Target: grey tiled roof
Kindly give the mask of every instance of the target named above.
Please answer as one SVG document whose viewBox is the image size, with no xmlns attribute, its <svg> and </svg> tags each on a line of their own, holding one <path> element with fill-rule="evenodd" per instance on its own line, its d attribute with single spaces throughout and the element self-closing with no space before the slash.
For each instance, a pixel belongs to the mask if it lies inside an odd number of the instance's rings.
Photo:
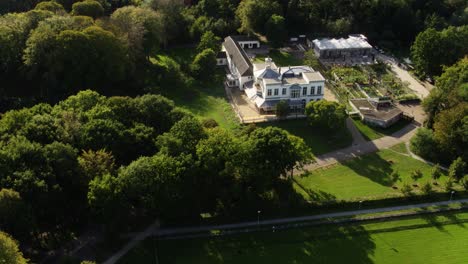
<svg viewBox="0 0 468 264">
<path fill-rule="evenodd" d="M 252 76 L 253 74 L 253 66 L 244 50 L 240 47 L 240 46 L 231 36 L 225 38 L 225 40 L 223 44 L 228 54 L 233 62 L 235 66 L 238 70 L 241 76 Z"/>
</svg>

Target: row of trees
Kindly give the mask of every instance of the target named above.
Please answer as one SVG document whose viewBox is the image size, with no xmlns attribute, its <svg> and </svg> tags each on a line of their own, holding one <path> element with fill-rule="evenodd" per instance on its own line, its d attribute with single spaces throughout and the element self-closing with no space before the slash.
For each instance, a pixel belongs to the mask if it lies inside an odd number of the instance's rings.
<svg viewBox="0 0 468 264">
<path fill-rule="evenodd" d="M 169 221 L 180 214 L 189 219 L 196 219 L 202 211 L 217 214 L 232 213 L 244 206 L 254 206 L 263 200 L 270 201 L 278 186 L 290 186 L 290 182 L 285 180 L 292 169 L 311 160 L 311 151 L 302 140 L 278 128 L 250 128 L 233 133 L 217 127 L 215 122 L 204 122 L 206 128 L 193 116 L 179 109 L 170 101 L 158 95 L 147 95 L 135 98 L 125 97 L 104 97 L 95 92 L 87 90 L 74 95 L 54 106 L 39 104 L 33 107 L 6 112 L 0 122 L 0 228 L 23 242 L 54 246 L 54 242 L 60 242 L 60 235 L 86 224 L 101 223 L 110 229 L 146 217 L 157 217 Z"/>
<path fill-rule="evenodd" d="M 416 73 L 420 76 L 438 76 L 442 73 L 443 67 L 452 65 L 464 56 L 468 54 L 468 46 L 465 44 L 468 43 L 468 25 L 457 27 L 449 27 L 440 31 L 432 27 L 420 33 L 411 47 L 411 53 L 415 68 Z"/>
<path fill-rule="evenodd" d="M 162 1 L 154 1 L 155 9 L 145 6 L 140 7 L 130 6 L 117 9 L 107 16 L 101 3 L 93 0 L 74 3 L 70 13 L 66 12 L 64 7 L 56 2 L 41 2 L 32 10 L 22 13 L 10 13 L 0 17 L 0 78 L 5 81 L 0 90 L 0 95 L 5 96 L 36 97 L 55 102 L 80 90 L 90 88 L 106 94 L 124 94 L 133 95 L 141 93 L 146 81 L 149 62 L 148 57 L 177 37 L 179 33 L 172 32 L 179 26 L 173 24 L 180 14 L 174 16 L 173 4 Z"/>
<path fill-rule="evenodd" d="M 418 155 L 431 160 L 445 164 L 449 164 L 458 158 L 465 161 L 468 160 L 468 95 L 467 91 L 468 75 L 468 58 L 464 58 L 452 66 L 445 68 L 444 73 L 436 80 L 436 87 L 432 90 L 430 94 L 423 102 L 423 106 L 428 115 L 427 127 L 419 130 L 411 142 L 412 148 Z M 462 171 L 466 172 L 468 168 L 462 165 Z"/>
<path fill-rule="evenodd" d="M 305 0 L 301 1 L 295 0 L 247 0 L 241 2 L 237 10 L 241 30 L 245 32 L 253 32 L 268 33 L 268 23 L 275 21 L 282 21 L 278 17 L 284 18 L 284 23 L 289 31 L 294 34 L 303 33 L 312 33 L 318 36 L 339 36 L 353 32 L 358 32 L 366 34 L 373 40 L 384 46 L 394 48 L 401 44 L 406 45 L 412 42 L 415 36 L 422 30 L 429 27 L 451 25 L 459 26 L 468 23 L 468 15 L 466 10 L 467 4 L 463 1 L 433 0 L 429 1 L 399 0 L 391 0 L 367 1 L 355 0 L 351 1 L 345 0 Z M 284 28 L 280 26 L 280 31 Z"/>
</svg>

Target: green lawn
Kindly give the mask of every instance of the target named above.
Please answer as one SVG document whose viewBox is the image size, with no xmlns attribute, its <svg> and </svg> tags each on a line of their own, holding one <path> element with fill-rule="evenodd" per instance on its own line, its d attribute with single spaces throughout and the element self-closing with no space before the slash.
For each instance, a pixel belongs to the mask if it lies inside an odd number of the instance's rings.
<svg viewBox="0 0 468 264">
<path fill-rule="evenodd" d="M 424 183 L 431 180 L 430 177 L 431 166 L 405 155 L 406 150 L 403 146 L 399 145 L 391 149 L 381 151 L 350 160 L 341 164 L 335 165 L 330 168 L 317 170 L 296 178 L 295 189 L 306 199 L 315 202 L 326 202 L 332 200 L 339 200 L 354 201 L 374 199 L 380 199 L 402 195 L 400 189 L 403 183 L 414 184 L 410 176 L 412 171 L 419 169 L 423 172 L 424 177 L 417 182 L 419 186 L 414 188 L 415 193 L 420 192 L 420 186 Z M 401 181 L 394 183 L 389 175 L 394 171 L 398 171 L 401 177 Z M 434 190 L 443 191 L 443 185 L 447 179 L 444 175 L 439 181 L 439 186 L 433 186 Z M 396 185 L 398 189 L 394 189 L 392 185 Z"/>
<path fill-rule="evenodd" d="M 281 128 L 296 136 L 303 138 L 306 144 L 311 148 L 314 155 L 318 155 L 332 151 L 338 149 L 344 148 L 348 146 L 352 143 L 352 138 L 348 131 L 345 129 L 334 134 L 330 134 L 330 132 L 323 131 L 312 128 L 307 125 L 306 119 L 298 119 L 296 120 L 288 120 L 276 122 L 263 123 L 259 123 L 258 126 L 263 127 L 269 126 L 273 126 Z"/>
<path fill-rule="evenodd" d="M 390 127 L 385 129 L 376 127 L 369 126 L 360 120 L 353 119 L 353 121 L 356 126 L 360 132 L 364 137 L 366 140 L 370 141 L 386 136 L 390 135 L 400 130 L 412 122 L 404 119 L 402 119 Z"/>
<path fill-rule="evenodd" d="M 222 128 L 233 129 L 239 127 L 240 123 L 235 114 L 226 97 L 223 84 L 225 76 L 225 71 L 219 67 L 213 74 L 211 80 L 205 81 L 195 80 L 189 83 L 189 86 L 181 87 L 171 87 L 162 91 L 162 94 L 175 102 L 177 106 L 182 108 L 192 113 L 201 119 L 211 118 L 217 121 Z M 167 50 L 157 56 L 157 59 L 163 60 L 171 58 L 181 65 L 181 68 L 187 68 L 196 54 L 195 48 L 177 48 Z"/>
<path fill-rule="evenodd" d="M 255 59 L 254 58 L 254 62 L 258 63 L 265 62 L 265 58 L 268 56 L 273 59 L 273 62 L 278 66 L 284 67 L 289 66 L 295 66 L 302 65 L 304 61 L 295 57 L 289 53 L 276 50 L 272 50 L 268 55 L 257 55 Z"/>
<path fill-rule="evenodd" d="M 468 251 L 465 247 L 468 243 L 468 225 L 464 222 L 468 221 L 468 213 L 449 213 L 451 214 L 429 215 L 383 222 L 335 226 L 323 226 L 271 232 L 253 233 L 214 238 L 201 238 L 181 240 L 170 240 L 160 241 L 156 244 L 154 240 L 146 240 L 122 259 L 118 264 L 135 263 L 156 263 L 155 245 L 157 246 L 159 263 L 173 264 L 182 263 L 224 264 L 291 263 L 297 264 L 314 263 L 338 264 L 345 263 L 368 264 L 372 263 L 381 264 L 405 263 L 412 264 L 424 264 L 437 263 L 452 264 L 465 263 L 468 258 Z"/>
</svg>

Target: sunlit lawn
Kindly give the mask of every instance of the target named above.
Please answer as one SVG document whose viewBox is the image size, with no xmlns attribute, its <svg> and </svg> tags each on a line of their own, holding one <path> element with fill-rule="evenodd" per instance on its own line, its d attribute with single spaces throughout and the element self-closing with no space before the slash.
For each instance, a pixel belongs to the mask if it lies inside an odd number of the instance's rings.
<svg viewBox="0 0 468 264">
<path fill-rule="evenodd" d="M 381 264 L 405 263 L 412 264 L 428 264 L 432 263 L 459 264 L 465 263 L 468 258 L 468 251 L 465 247 L 468 243 L 468 225 L 464 222 L 468 221 L 468 213 L 450 213 L 452 214 L 431 215 L 383 222 L 335 226 L 325 226 L 305 228 L 272 232 L 252 233 L 215 238 L 202 238 L 179 240 L 164 240 L 156 243 L 152 240 L 146 240 L 126 255 L 119 263 L 123 264 L 130 263 L 158 263 L 175 264 L 182 263 L 225 264 L 292 263 L 299 264 L 311 263 L 338 264 L 345 263 L 368 264 L 372 263 Z M 158 254 L 154 253 L 157 247 Z"/>
<path fill-rule="evenodd" d="M 296 177 L 295 189 L 303 195 L 305 199 L 317 202 L 325 202 L 331 200 L 341 200 L 354 201 L 370 199 L 381 199 L 389 197 L 393 197 L 401 195 L 401 187 L 403 183 L 414 184 L 411 178 L 411 172 L 417 169 L 422 171 L 424 177 L 417 182 L 418 187 L 414 187 L 415 193 L 420 193 L 421 185 L 429 181 L 433 182 L 430 177 L 431 166 L 422 162 L 405 155 L 406 151 L 403 145 L 398 145 L 390 149 L 380 151 L 376 153 L 366 155 L 331 167 L 327 169 L 322 169 L 316 170 L 305 175 Z M 439 191 L 444 191 L 443 187 L 448 177 L 443 176 L 438 182 L 438 186 L 432 185 L 433 189 Z M 393 171 L 398 171 L 401 177 L 401 181 L 394 183 L 390 176 Z M 397 189 L 392 188 L 395 184 Z"/>
<path fill-rule="evenodd" d="M 223 69 L 219 68 L 214 73 L 210 81 L 204 81 L 196 80 L 190 84 L 190 87 L 164 87 L 163 95 L 174 101 L 176 105 L 192 113 L 201 119 L 211 118 L 217 121 L 222 128 L 233 129 L 239 126 L 239 122 L 235 114 L 227 100 L 223 86 L 225 73 Z M 175 60 L 183 68 L 190 64 L 196 54 L 195 48 L 178 48 L 168 50 L 158 56 L 159 59 L 169 57 Z"/>
</svg>

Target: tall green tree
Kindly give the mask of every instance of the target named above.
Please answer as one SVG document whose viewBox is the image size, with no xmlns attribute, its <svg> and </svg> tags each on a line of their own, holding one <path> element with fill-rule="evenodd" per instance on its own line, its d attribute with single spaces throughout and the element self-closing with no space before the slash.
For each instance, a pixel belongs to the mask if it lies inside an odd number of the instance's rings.
<svg viewBox="0 0 468 264">
<path fill-rule="evenodd" d="M 264 33 L 265 31 L 265 24 L 272 15 L 282 15 L 281 5 L 275 0 L 272 1 L 268 0 L 243 0 L 239 5 L 236 12 L 241 24 L 240 31 L 250 34 L 255 32 Z"/>
<path fill-rule="evenodd" d="M 310 125 L 316 127 L 332 131 L 338 129 L 340 129 L 344 127 L 347 116 L 345 107 L 339 103 L 323 100 L 318 101 L 312 101 L 307 104 L 305 109 L 305 113 L 308 121 Z"/>
<path fill-rule="evenodd" d="M 285 20 L 282 16 L 274 14 L 268 20 L 265 25 L 265 33 L 267 38 L 269 42 L 273 47 L 278 48 L 286 41 L 288 33 L 286 27 Z"/>
<path fill-rule="evenodd" d="M 85 1 L 80 1 L 73 4 L 71 14 L 77 16 L 87 16 L 91 17 L 95 19 L 102 16 L 104 13 L 104 9 L 101 4 L 97 1 L 93 0 L 83 0 Z"/>
<path fill-rule="evenodd" d="M 19 249 L 19 247 L 17 243 L 12 237 L 5 233 L 0 231 L 0 263 L 19 264 L 24 264 L 28 263 L 27 259 L 24 258 L 22 253 Z"/>
</svg>

